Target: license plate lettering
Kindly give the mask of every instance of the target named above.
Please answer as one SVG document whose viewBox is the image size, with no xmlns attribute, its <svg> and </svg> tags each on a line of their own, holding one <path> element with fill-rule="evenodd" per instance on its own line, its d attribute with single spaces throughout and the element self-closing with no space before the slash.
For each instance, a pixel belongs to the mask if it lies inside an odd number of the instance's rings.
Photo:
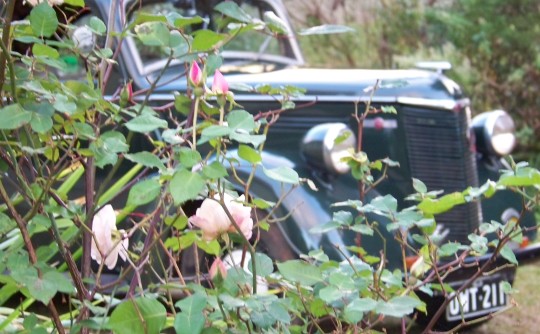
<svg viewBox="0 0 540 334">
<path fill-rule="evenodd" d="M 484 315 L 491 313 L 506 306 L 507 302 L 507 299 L 503 289 L 503 282 L 480 282 L 478 285 L 467 288 L 454 297 L 449 304 L 446 310 L 446 316 L 447 320 L 452 321 L 467 319 Z"/>
</svg>

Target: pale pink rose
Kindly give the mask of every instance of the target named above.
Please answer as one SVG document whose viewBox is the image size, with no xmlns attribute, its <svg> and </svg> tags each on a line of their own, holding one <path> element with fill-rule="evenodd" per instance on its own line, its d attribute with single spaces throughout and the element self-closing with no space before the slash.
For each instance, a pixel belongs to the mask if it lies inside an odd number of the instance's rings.
<svg viewBox="0 0 540 334">
<path fill-rule="evenodd" d="M 248 240 L 252 237 L 253 221 L 251 217 L 251 208 L 245 206 L 241 203 L 238 203 L 244 201 L 244 197 L 243 195 L 238 198 L 239 202 L 230 201 L 227 207 L 237 225 L 238 225 L 242 233 Z M 232 224 L 229 228 L 229 232 L 238 232 Z"/>
<path fill-rule="evenodd" d="M 228 93 L 229 89 L 228 84 L 221 72 L 218 70 L 216 70 L 214 75 L 212 87 L 212 92 L 216 94 L 225 95 Z"/>
<path fill-rule="evenodd" d="M 218 201 L 219 196 L 215 196 L 215 199 L 206 198 L 199 209 L 197 209 L 196 214 L 189 218 L 190 223 L 200 228 L 203 233 L 203 239 L 209 241 L 215 239 L 225 232 L 237 232 L 222 206 Z M 233 197 L 224 193 L 224 202 L 227 209 L 245 237 L 249 239 L 252 235 L 253 221 L 251 217 L 251 207 L 245 207 L 241 202 L 244 201 L 244 196 L 240 196 L 236 202 Z"/>
<path fill-rule="evenodd" d="M 202 76 L 202 71 L 198 65 L 197 62 L 193 62 L 189 72 L 189 78 L 191 82 L 194 86 L 199 86 L 200 82 L 201 84 Z"/>
<path fill-rule="evenodd" d="M 216 258 L 212 264 L 209 270 L 209 274 L 211 279 L 214 279 L 218 273 L 219 273 L 224 280 L 227 276 L 227 268 L 224 263 L 220 258 Z"/>
<path fill-rule="evenodd" d="M 36 6 L 40 3 L 45 2 L 45 0 L 25 0 L 24 3 L 27 3 L 31 5 L 32 6 Z M 48 0 L 49 5 L 52 6 L 56 5 L 60 5 L 64 3 L 64 0 Z"/>
<path fill-rule="evenodd" d="M 129 244 L 125 230 L 117 230 L 116 223 L 116 215 L 111 205 L 106 205 L 94 215 L 92 227 L 93 236 L 91 248 L 91 257 L 99 264 L 104 263 L 109 269 L 113 269 L 116 265 L 118 257 L 119 256 L 125 261 L 127 258 L 127 251 Z"/>
<path fill-rule="evenodd" d="M 228 230 L 231 223 L 221 205 L 218 201 L 208 198 L 206 198 L 197 210 L 195 215 L 189 218 L 189 222 L 202 230 L 203 234 L 203 239 L 209 241 L 215 239 Z"/>
</svg>

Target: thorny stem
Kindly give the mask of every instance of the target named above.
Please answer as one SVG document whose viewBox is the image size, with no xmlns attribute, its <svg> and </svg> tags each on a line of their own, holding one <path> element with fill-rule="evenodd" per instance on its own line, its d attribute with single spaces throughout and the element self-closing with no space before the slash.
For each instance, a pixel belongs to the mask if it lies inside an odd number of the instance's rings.
<svg viewBox="0 0 540 334">
<path fill-rule="evenodd" d="M 15 0 L 10 0 L 7 4 L 6 9 L 6 13 L 3 30 L 2 39 L 2 52 L 0 55 L 0 92 L 2 91 L 5 80 L 5 76 L 6 62 L 9 61 L 9 54 L 8 50 L 9 40 L 11 28 L 11 24 L 15 7 Z M 14 68 L 10 68 L 11 75 L 14 76 L 13 69 Z M 4 105 L 3 104 L 3 99 L 0 99 L 0 104 Z M 12 78 L 12 87 L 15 83 Z M 16 94 L 13 94 L 14 99 Z"/>
<path fill-rule="evenodd" d="M 155 243 L 155 235 L 157 231 L 156 227 L 160 219 L 161 213 L 162 210 L 158 209 L 157 212 L 153 212 L 153 217 L 150 223 L 147 234 L 145 238 L 142 254 L 146 254 L 149 250 L 151 246 Z M 137 275 L 134 275 L 131 281 L 128 293 L 128 296 L 133 296 L 136 286 L 140 283 Z M 141 256 L 138 262 L 138 268 L 143 264 L 148 255 Z"/>
</svg>

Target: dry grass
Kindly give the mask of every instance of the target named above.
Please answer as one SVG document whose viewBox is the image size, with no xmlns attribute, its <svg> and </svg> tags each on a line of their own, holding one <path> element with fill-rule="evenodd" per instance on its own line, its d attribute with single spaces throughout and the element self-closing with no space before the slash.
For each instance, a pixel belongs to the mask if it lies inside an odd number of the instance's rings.
<svg viewBox="0 0 540 334">
<path fill-rule="evenodd" d="M 540 263 L 527 265 L 519 268 L 514 286 L 514 289 L 519 291 L 513 296 L 518 306 L 500 315 L 480 326 L 463 332 L 473 334 L 486 334 L 503 333 L 507 334 L 520 333 L 536 333 L 540 332 L 540 323 L 538 319 L 538 315 L 540 311 Z"/>
</svg>

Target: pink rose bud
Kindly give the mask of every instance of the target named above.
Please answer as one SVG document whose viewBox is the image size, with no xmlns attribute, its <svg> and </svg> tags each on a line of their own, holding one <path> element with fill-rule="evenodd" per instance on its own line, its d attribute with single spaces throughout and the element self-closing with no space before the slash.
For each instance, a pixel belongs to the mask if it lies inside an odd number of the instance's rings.
<svg viewBox="0 0 540 334">
<path fill-rule="evenodd" d="M 199 86 L 201 82 L 202 78 L 202 72 L 200 68 L 196 62 L 193 62 L 192 66 L 191 66 L 189 74 L 189 78 L 191 82 L 194 86 Z"/>
<path fill-rule="evenodd" d="M 214 279 L 218 274 L 224 279 L 226 278 L 227 274 L 227 269 L 224 263 L 220 258 L 216 258 L 212 264 L 209 270 L 209 274 L 211 279 Z"/>
<path fill-rule="evenodd" d="M 220 70 L 216 70 L 214 76 L 212 87 L 212 92 L 216 94 L 225 95 L 227 94 L 229 89 L 228 84 L 221 72 L 218 71 Z"/>
<path fill-rule="evenodd" d="M 383 130 L 385 127 L 385 123 L 384 119 L 380 117 L 376 117 L 374 120 L 374 126 L 376 130 Z"/>
</svg>

